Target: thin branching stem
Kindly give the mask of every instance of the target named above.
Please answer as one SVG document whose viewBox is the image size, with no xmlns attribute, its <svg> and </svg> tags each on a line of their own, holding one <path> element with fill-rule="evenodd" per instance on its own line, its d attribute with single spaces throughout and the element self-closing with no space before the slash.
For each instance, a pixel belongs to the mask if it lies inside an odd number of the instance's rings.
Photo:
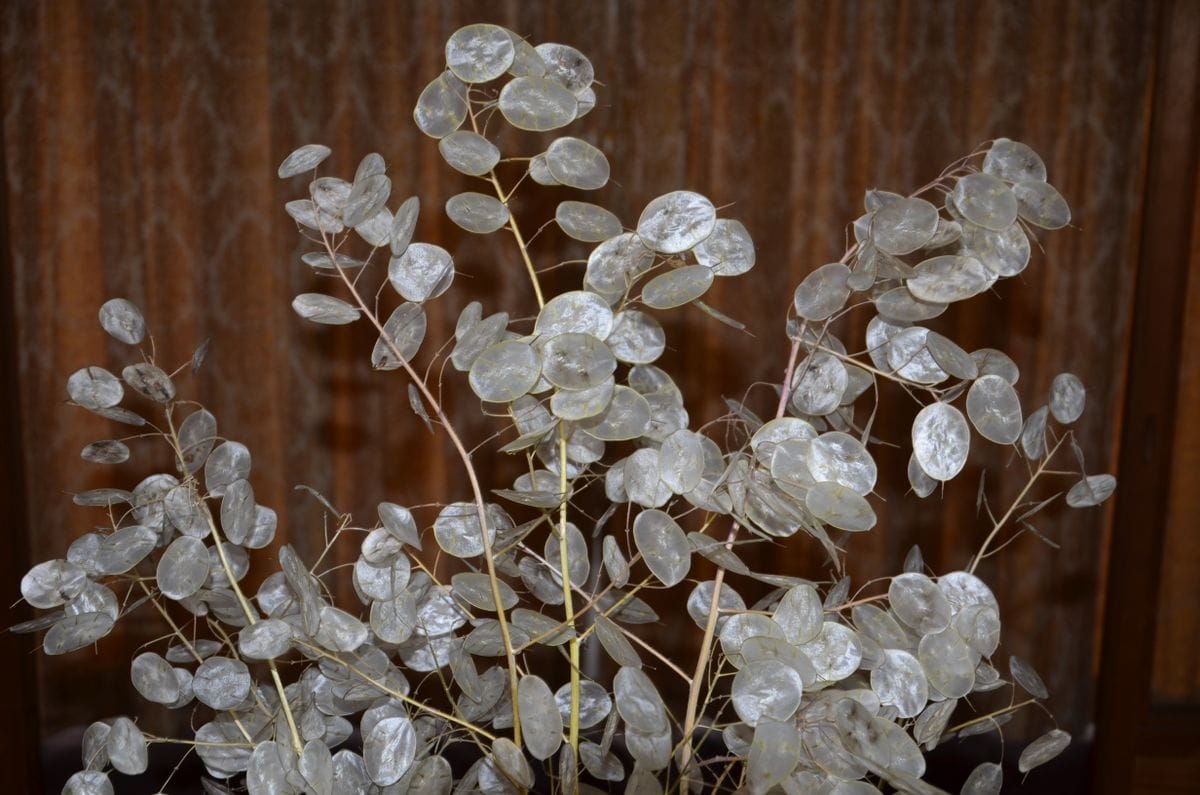
<svg viewBox="0 0 1200 795">
<path fill-rule="evenodd" d="M 944 732 L 948 734 L 991 720 L 1002 715 L 1014 712 L 1026 706 L 1039 703 L 1036 698 L 1031 698 L 1024 701 L 1013 704 L 948 728 Z"/>
<path fill-rule="evenodd" d="M 701 687 L 711 654 L 719 613 L 720 595 L 726 573 L 725 567 L 718 566 L 714 579 L 713 591 L 704 632 L 694 671 L 691 677 L 683 727 L 683 743 L 680 754 L 680 769 L 681 773 L 680 792 L 686 792 L 688 787 L 688 771 L 692 753 L 692 738 L 696 725 Z M 786 411 L 793 378 L 807 324 L 803 323 L 792 342 L 786 365 L 775 416 L 782 417 Z M 740 528 L 738 522 L 733 522 L 724 543 L 727 549 L 732 550 Z"/>
<path fill-rule="evenodd" d="M 207 504 L 200 502 L 200 507 L 209 527 L 223 571 L 249 625 L 253 626 L 258 621 L 258 617 L 241 588 L 224 548 L 219 529 Z M 275 660 L 269 660 L 268 666 L 290 734 L 290 738 L 295 752 L 299 755 L 303 750 L 303 744 Z M 166 415 L 169 430 L 169 440 L 178 457 L 180 464 L 184 463 L 179 440 L 170 411 Z"/>
<path fill-rule="evenodd" d="M 563 586 L 565 621 L 571 636 L 568 642 L 570 665 L 570 707 L 568 725 L 568 735 L 573 754 L 578 758 L 580 703 L 580 669 L 579 640 L 575 628 L 575 618 L 569 560 L 567 527 L 568 517 L 567 436 L 564 422 L 560 422 L 558 432 L 560 504 L 558 534 L 560 572 Z"/>
<path fill-rule="evenodd" d="M 514 215 L 509 207 L 509 213 L 508 226 L 515 239 L 533 288 L 539 309 L 545 305 L 545 300 L 536 269 L 528 252 L 528 246 L 522 235 Z M 494 169 L 488 172 L 488 178 L 494 189 L 497 199 L 507 207 L 511 192 L 507 194 L 502 188 Z M 479 132 L 474 110 L 468 103 L 469 116 L 474 132 Z"/>
<path fill-rule="evenodd" d="M 298 639 L 296 643 L 316 655 L 330 660 L 343 667 L 368 684 L 384 693 L 428 714 L 459 726 L 490 741 L 497 739 L 496 735 L 468 721 L 413 698 L 390 686 L 385 682 L 377 679 L 341 657 L 315 645 Z"/>
<path fill-rule="evenodd" d="M 520 746 L 521 734 L 518 695 L 518 673 L 511 635 L 500 591 L 488 529 L 489 522 L 481 486 L 469 452 L 443 408 L 441 403 L 400 351 L 375 312 L 367 304 L 343 268 L 335 264 L 336 270 L 358 307 L 376 329 L 389 351 L 400 363 L 423 397 L 429 404 L 460 458 L 470 484 L 480 528 L 485 561 L 506 658 L 512 702 L 514 743 Z M 324 242 L 331 259 L 336 263 L 333 247 L 326 235 Z"/>
<path fill-rule="evenodd" d="M 1058 440 L 1054 446 L 1045 456 L 1037 469 L 1006 511 L 993 525 L 993 527 L 969 565 L 966 571 L 973 574 L 985 556 L 988 548 L 1013 514 L 1022 504 L 1026 496 L 1043 473 L 1059 449 L 1069 436 L 1064 436 Z"/>
<path fill-rule="evenodd" d="M 197 650 L 168 612 L 155 597 L 153 593 L 140 578 L 136 581 L 157 611 L 171 629 L 174 634 L 197 663 L 203 663 L 204 659 Z M 235 725 L 247 742 L 252 742 L 252 736 L 242 722 L 236 712 L 230 711 L 229 714 Z"/>
</svg>

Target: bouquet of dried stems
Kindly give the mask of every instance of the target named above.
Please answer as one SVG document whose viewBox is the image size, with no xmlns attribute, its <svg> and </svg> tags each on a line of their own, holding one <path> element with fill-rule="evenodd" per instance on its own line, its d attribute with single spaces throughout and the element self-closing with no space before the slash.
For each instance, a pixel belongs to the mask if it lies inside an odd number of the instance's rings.
<svg viewBox="0 0 1200 795">
<path fill-rule="evenodd" d="M 702 301 L 714 280 L 744 276 L 756 265 L 752 235 L 700 193 L 679 189 L 651 200 L 632 227 L 596 203 L 564 199 L 552 219 L 566 236 L 593 246 L 577 289 L 547 296 L 511 200 L 519 190 L 600 189 L 611 177 L 604 151 L 576 136 L 544 137 L 588 113 L 597 100 L 592 63 L 576 48 L 551 42 L 535 46 L 499 26 L 478 23 L 456 31 L 445 45 L 446 69 L 421 92 L 413 118 L 452 169 L 479 179 L 480 190 L 451 197 L 443 210 L 460 228 L 517 248 L 535 308 L 467 305 L 450 335 L 427 327 L 426 305 L 452 288 L 456 270 L 448 250 L 413 239 L 421 204 L 416 196 L 396 203 L 383 157 L 367 154 L 349 180 L 321 172 L 331 150 L 313 143 L 290 153 L 277 172 L 304 194 L 285 207 L 310 247 L 302 263 L 328 277 L 329 291 L 296 296 L 291 306 L 306 322 L 373 326 L 370 366 L 405 382 L 413 420 L 444 436 L 457 454 L 462 501 L 416 509 L 382 500 L 376 517 L 355 519 L 326 504 L 332 525 L 323 554 L 305 561 L 287 544 L 270 554 L 277 514 L 254 498 L 250 450 L 221 433 L 215 415 L 176 391 L 188 367 L 159 361 L 140 310 L 120 297 L 100 307 L 101 329 L 129 346 L 131 363 L 118 375 L 93 365 L 71 374 L 66 387 L 73 404 L 131 428 L 130 437 L 89 443 L 81 457 L 104 466 L 126 462 L 133 441 L 166 445 L 175 464 L 126 490 L 105 488 L 74 495 L 78 505 L 103 511 L 107 526 L 76 538 L 63 558 L 34 565 L 20 584 L 24 600 L 47 613 L 17 629 L 44 632 L 45 654 L 67 654 L 94 645 L 133 613 L 157 614 L 167 638 L 130 661 L 131 683 L 148 702 L 190 712 L 195 730 L 187 737 L 159 737 L 129 718 L 93 723 L 84 735 L 81 766 L 63 791 L 75 795 L 113 793 L 111 773 L 142 774 L 154 743 L 183 743 L 203 761 L 209 793 L 457 793 L 578 792 L 925 793 L 926 752 L 949 739 L 997 729 L 1016 711 L 1049 698 L 1038 673 L 1017 657 L 1000 660 L 1001 606 L 975 570 L 1053 500 L 1040 493 L 1045 479 L 1067 477 L 1066 504 L 1096 506 L 1115 490 L 1112 476 L 1087 474 L 1070 428 L 1085 409 L 1085 387 L 1067 372 L 1026 412 L 1015 389 L 1018 366 L 999 349 L 967 350 L 924 324 L 1029 266 L 1036 231 L 1066 227 L 1071 213 L 1033 149 L 1003 137 L 988 143 L 909 195 L 870 190 L 844 255 L 806 275 L 779 321 L 791 347 L 775 387 L 752 389 L 716 424 L 693 428 L 673 376 L 655 365 L 667 343 L 658 316 L 693 304 L 717 322 L 741 325 Z M 934 573 L 915 548 L 893 575 L 854 592 L 847 576 L 807 578 L 756 571 L 739 556 L 739 545 L 756 540 L 820 546 L 833 572 L 844 570 L 846 540 L 876 525 L 873 419 L 880 401 L 898 398 L 922 404 L 911 427 L 910 498 L 927 499 L 963 471 L 972 443 L 1018 459 L 1029 480 L 1010 507 L 992 513 L 976 554 L 962 570 Z M 442 389 L 471 390 L 503 443 L 475 450 L 443 406 Z M 691 620 L 700 639 L 695 658 L 677 659 L 656 648 L 653 626 L 661 620 Z M 326 555 L 336 544 L 354 544 L 353 604 L 335 604 Z M 482 483 L 476 461 L 484 452 L 522 458 L 525 471 L 510 484 Z M 1022 751 L 1022 772 L 1053 759 L 1071 739 L 1053 728 Z M 985 762 L 962 785 L 972 795 L 999 792 L 1003 768 Z M 862 352 L 843 345 L 850 308 L 872 306 Z M 679 616 L 660 617 L 641 596 L 664 588 L 678 591 Z M 688 579 L 696 555 L 716 565 L 712 580 Z M 524 154 L 502 152 L 497 143 L 503 137 L 532 142 Z M 253 565 L 270 567 L 255 593 L 243 586 Z M 599 648 L 612 664 L 581 664 L 584 646 Z M 743 583 L 766 595 L 747 605 Z"/>
</svg>

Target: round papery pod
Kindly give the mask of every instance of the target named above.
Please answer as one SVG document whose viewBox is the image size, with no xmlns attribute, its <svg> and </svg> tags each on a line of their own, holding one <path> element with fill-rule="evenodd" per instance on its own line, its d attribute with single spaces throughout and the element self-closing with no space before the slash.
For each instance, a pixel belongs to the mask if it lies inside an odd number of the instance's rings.
<svg viewBox="0 0 1200 795">
<path fill-rule="evenodd" d="M 799 645 L 814 639 L 822 629 L 823 619 L 823 608 L 818 594 L 811 585 L 803 584 L 792 587 L 784 594 L 775 610 L 774 621 L 781 629 L 788 642 Z"/>
<path fill-rule="evenodd" d="M 445 586 L 438 585 L 429 589 L 424 598 L 420 599 L 417 606 L 417 620 L 415 630 L 417 634 L 432 637 L 441 637 L 458 629 L 467 623 L 469 616 L 454 599 L 451 589 Z"/>
<path fill-rule="evenodd" d="M 855 438 L 842 432 L 827 432 L 810 441 L 807 450 L 807 466 L 815 480 L 836 482 L 860 495 L 871 493 L 877 478 L 877 470 L 875 462 L 865 446 Z"/>
<path fill-rule="evenodd" d="M 251 753 L 246 776 L 246 785 L 249 792 L 283 792 L 290 790 L 289 775 L 295 773 L 296 758 L 290 744 L 267 740 L 256 745 Z"/>
<path fill-rule="evenodd" d="M 754 613 L 739 613 L 730 616 L 718 634 L 722 650 L 735 666 L 741 665 L 740 654 L 742 645 L 751 637 L 771 637 L 783 640 L 786 639 L 782 628 L 772 618 Z"/>
<path fill-rule="evenodd" d="M 914 421 L 912 429 L 913 455 L 922 472 L 935 480 L 942 481 L 950 480 L 960 472 L 965 465 L 970 446 L 970 430 L 966 420 L 958 409 L 947 403 L 935 402 L 921 410 Z"/>
<path fill-rule="evenodd" d="M 924 247 L 936 234 L 939 218 L 938 209 L 926 200 L 915 198 L 898 197 L 873 212 L 870 222 L 871 238 L 880 251 L 892 255 L 905 255 Z"/>
<path fill-rule="evenodd" d="M 124 389 L 118 379 L 104 368 L 92 366 L 80 369 L 71 375 L 67 382 L 67 391 L 72 401 L 79 405 L 92 410 L 98 410 L 116 406 L 124 397 Z"/>
<path fill-rule="evenodd" d="M 823 321 L 846 305 L 846 299 L 850 297 L 850 287 L 846 287 L 846 280 L 850 273 L 850 268 L 839 262 L 832 262 L 813 271 L 800 282 L 792 298 L 797 314 L 808 321 Z"/>
<path fill-rule="evenodd" d="M 569 90 L 573 92 L 580 91 L 590 86 L 594 80 L 594 69 L 589 59 L 579 50 L 568 45 L 550 42 L 546 42 L 535 46 L 535 51 L 546 67 L 546 74 L 560 82 Z"/>
<path fill-rule="evenodd" d="M 919 639 L 900 625 L 890 612 L 884 610 L 873 604 L 863 604 L 854 606 L 851 614 L 855 626 L 860 634 L 872 638 L 884 649 L 902 649 L 914 652 Z"/>
<path fill-rule="evenodd" d="M 1019 369 L 1013 360 L 1002 351 L 989 348 L 981 348 L 970 353 L 971 357 L 976 364 L 979 377 L 986 375 L 997 375 L 1012 385 L 1016 385 L 1019 379 Z"/>
<path fill-rule="evenodd" d="M 604 687 L 591 680 L 584 679 L 580 682 L 579 715 L 579 724 L 581 729 L 587 729 L 598 725 L 608 717 L 613 707 L 612 698 Z M 567 682 L 555 692 L 555 699 L 565 724 L 570 719 L 571 685 Z"/>
<path fill-rule="evenodd" d="M 468 115 L 467 92 L 466 85 L 451 72 L 447 71 L 429 83 L 419 96 L 413 114 L 417 127 L 428 136 L 439 139 L 445 137 L 459 128 Z"/>
<path fill-rule="evenodd" d="M 467 192 L 450 197 L 445 206 L 446 214 L 456 225 L 469 232 L 477 234 L 486 234 L 497 231 L 510 221 L 509 209 L 495 197 L 475 192 Z"/>
<path fill-rule="evenodd" d="M 983 161 L 982 168 L 983 172 L 1011 182 L 1036 181 L 1044 181 L 1047 176 L 1045 164 L 1039 155 L 1030 147 L 1022 143 L 1004 137 L 994 140 Z"/>
<path fill-rule="evenodd" d="M 511 125 L 519 129 L 536 132 L 544 132 L 562 127 L 574 120 L 578 107 L 578 101 L 574 94 L 559 81 L 548 77 L 524 76 L 513 79 L 502 88 L 497 103 L 501 114 Z"/>
<path fill-rule="evenodd" d="M 1078 377 L 1070 373 L 1060 373 L 1054 380 L 1051 386 L 1049 401 L 1049 410 L 1057 422 L 1068 424 L 1075 422 L 1083 413 L 1086 397 L 1086 390 Z"/>
<path fill-rule="evenodd" d="M 735 675 L 731 688 L 733 707 L 739 718 L 751 726 L 755 725 L 762 719 L 781 721 L 789 720 L 800 705 L 803 684 L 799 673 L 792 667 L 776 660 L 765 660 L 754 662 L 749 662 Z"/>
<path fill-rule="evenodd" d="M 133 659 L 131 666 L 131 682 L 141 695 L 148 700 L 160 704 L 171 704 L 177 701 L 181 695 L 179 679 L 170 663 L 154 652 L 146 652 Z"/>
<path fill-rule="evenodd" d="M 756 252 L 748 231 L 740 222 L 730 219 L 718 219 L 715 223 L 712 233 L 692 249 L 698 262 L 712 269 L 716 276 L 732 276 L 744 274 L 753 268 L 756 261 Z"/>
<path fill-rule="evenodd" d="M 434 524 L 434 535 L 440 547 L 449 554 L 462 558 L 474 557 L 483 554 L 484 546 L 477 507 L 474 503 L 457 502 L 443 508 Z M 489 521 L 488 525 L 489 541 L 493 543 L 496 529 Z"/>
<path fill-rule="evenodd" d="M 436 245 L 421 243 L 410 243 L 401 255 L 391 258 L 388 269 L 388 278 L 394 289 L 406 300 L 419 303 L 441 295 L 449 288 L 454 276 L 453 260 L 448 252 Z"/>
<path fill-rule="evenodd" d="M 647 306 L 657 309 L 669 309 L 682 306 L 701 297 L 713 283 L 714 275 L 712 270 L 702 265 L 688 265 L 659 274 L 645 284 L 642 291 L 642 300 Z"/>
<path fill-rule="evenodd" d="M 698 584 L 689 595 L 686 605 L 687 611 L 697 625 L 702 629 L 706 627 L 711 614 L 712 600 L 715 585 L 714 581 L 709 580 Z M 718 606 L 718 610 L 732 614 L 746 609 L 746 605 L 741 596 L 728 585 L 723 585 L 720 591 Z M 715 625 L 718 634 L 730 615 L 719 616 Z"/>
<path fill-rule="evenodd" d="M 1018 203 L 1019 213 L 1022 218 L 1039 227 L 1051 230 L 1063 228 L 1070 223 L 1071 211 L 1066 201 L 1054 187 L 1046 182 L 1034 181 L 1018 182 L 1013 188 Z"/>
<path fill-rule="evenodd" d="M 101 771 L 87 770 L 73 773 L 62 789 L 62 795 L 113 795 L 114 788 L 107 774 Z"/>
<path fill-rule="evenodd" d="M 673 744 L 670 729 L 653 732 L 644 732 L 627 727 L 625 734 L 626 749 L 636 762 L 651 770 L 661 770 L 667 767 L 670 763 Z"/>
<path fill-rule="evenodd" d="M 420 202 L 418 197 L 414 196 L 405 200 L 397 210 L 393 218 L 389 238 L 389 249 L 393 257 L 398 257 L 404 253 L 411 241 L 417 219 L 419 214 Z"/>
<path fill-rule="evenodd" d="M 582 190 L 595 190 L 604 186 L 608 181 L 610 173 L 610 166 L 603 152 L 587 142 L 577 138 L 567 136 L 559 138 L 552 142 L 546 153 L 546 164 L 551 174 L 560 184 Z"/>
<path fill-rule="evenodd" d="M 1072 486 L 1065 499 L 1069 507 L 1077 508 L 1095 506 L 1107 500 L 1116 489 L 1116 480 L 1112 475 L 1102 474 L 1085 477 Z"/>
<path fill-rule="evenodd" d="M 838 358 L 831 354 L 822 352 L 815 352 L 798 364 L 795 373 L 789 400 L 789 406 L 799 413 L 812 416 L 821 416 L 830 414 L 838 408 L 849 381 L 847 369 Z"/>
<path fill-rule="evenodd" d="M 243 703 L 250 694 L 252 682 L 247 666 L 240 661 L 224 657 L 211 657 L 203 661 L 195 672 L 192 687 L 197 699 L 214 710 L 223 710 L 234 709 Z"/>
<path fill-rule="evenodd" d="M 240 632 L 238 640 L 239 651 L 244 657 L 254 660 L 268 660 L 283 656 L 290 649 L 294 631 L 293 627 L 285 621 L 277 619 L 266 619 L 246 627 Z"/>
<path fill-rule="evenodd" d="M 602 340 L 609 336 L 614 327 L 614 312 L 599 295 L 584 291 L 570 291 L 551 298 L 539 312 L 534 327 L 534 333 L 548 338 L 565 333 L 583 333 Z"/>
<path fill-rule="evenodd" d="M 471 176 L 482 176 L 488 173 L 500 160 L 500 150 L 489 140 L 475 132 L 459 130 L 440 140 L 438 145 L 439 151 L 450 166 L 456 170 Z"/>
<path fill-rule="evenodd" d="M 560 184 L 550 171 L 547 163 L 545 153 L 534 156 L 530 159 L 528 169 L 528 174 L 533 181 L 540 185 L 548 187 L 559 186 Z"/>
<path fill-rule="evenodd" d="M 894 577 L 889 585 L 888 596 L 890 605 L 897 618 L 913 629 L 924 635 L 939 632 L 947 628 L 952 614 L 951 605 L 941 589 L 927 576 L 917 573 L 906 573 Z"/>
<path fill-rule="evenodd" d="M 469 373 L 469 383 L 472 389 L 481 400 L 488 402 L 505 403 L 512 402 L 530 392 L 536 385 L 541 374 L 542 364 L 537 352 L 527 343 L 516 340 L 502 340 L 481 352 L 472 364 Z"/>
<path fill-rule="evenodd" d="M 800 650 L 811 660 L 819 679 L 829 683 L 841 681 L 857 670 L 862 659 L 862 650 L 857 635 L 851 628 L 826 620 L 816 638 L 800 646 Z"/>
<path fill-rule="evenodd" d="M 65 605 L 64 612 L 69 616 L 97 612 L 106 614 L 115 622 L 120 616 L 121 606 L 114 592 L 105 585 L 89 581 L 82 592 Z"/>
<path fill-rule="evenodd" d="M 938 364 L 928 345 L 930 330 L 917 325 L 899 331 L 888 342 L 888 369 L 899 376 L 915 383 L 926 384 L 934 384 L 944 382 L 949 376 Z"/>
<path fill-rule="evenodd" d="M 990 230 L 999 231 L 1006 229 L 1017 220 L 1018 208 L 1018 199 L 1012 188 L 1002 180 L 988 174 L 974 173 L 959 178 L 950 196 L 953 205 L 967 221 Z"/>
<path fill-rule="evenodd" d="M 142 342 L 146 334 L 146 328 L 144 319 L 139 309 L 127 299 L 115 298 L 104 303 L 101 307 L 99 313 L 99 318 L 102 328 L 112 337 L 128 345 L 137 345 Z"/>
<path fill-rule="evenodd" d="M 1071 735 L 1065 731 L 1054 729 L 1036 739 L 1023 749 L 1018 761 L 1018 768 L 1020 772 L 1025 773 L 1057 757 L 1070 744 Z"/>
<path fill-rule="evenodd" d="M 518 688 L 518 697 L 521 726 L 526 748 L 534 758 L 543 761 L 551 757 L 561 745 L 563 725 L 561 716 L 553 693 L 541 678 L 533 675 L 527 675 L 521 678 Z"/>
<path fill-rule="evenodd" d="M 137 725 L 127 718 L 123 717 L 115 719 L 106 738 L 106 748 L 110 763 L 117 771 L 129 775 L 138 775 L 145 772 L 148 766 L 148 751 L 146 738 Z"/>
<path fill-rule="evenodd" d="M 960 791 L 960 795 L 999 795 L 1003 782 L 1002 768 L 999 764 L 986 762 L 977 766 L 968 777 Z"/>
<path fill-rule="evenodd" d="M 706 197 L 690 191 L 675 191 L 655 198 L 646 206 L 637 224 L 637 233 L 648 248 L 666 254 L 680 253 L 694 247 L 704 241 L 713 231 L 716 221 L 716 209 Z"/>
<path fill-rule="evenodd" d="M 659 692 L 647 675 L 639 668 L 625 666 L 621 668 L 614 678 L 614 698 L 617 709 L 628 728 L 648 734 L 664 731 L 669 727 L 667 712 Z"/>
<path fill-rule="evenodd" d="M 968 393 L 966 404 L 968 416 L 981 436 L 998 444 L 1012 444 L 1019 439 L 1024 426 L 1019 398 L 1010 383 L 1001 376 L 991 374 L 980 376 L 972 385 Z"/>
<path fill-rule="evenodd" d="M 496 25 L 488 24 L 473 24 L 458 29 L 448 40 L 445 47 L 446 63 L 450 70 L 461 80 L 468 83 L 484 83 L 500 77 L 506 73 L 513 64 L 515 56 L 515 45 L 508 31 Z"/>
<path fill-rule="evenodd" d="M 557 224 L 569 237 L 586 242 L 599 243 L 622 234 L 622 225 L 617 216 L 606 209 L 597 205 L 578 201 L 563 201 L 557 207 L 555 217 Z"/>
<path fill-rule="evenodd" d="M 589 255 L 584 278 L 584 286 L 614 304 L 619 301 L 629 285 L 653 266 L 654 254 L 644 244 L 636 233 L 624 233 L 600 243 Z"/>
<path fill-rule="evenodd" d="M 53 560 L 34 566 L 23 578 L 21 584 L 21 594 L 32 607 L 48 609 L 60 606 L 73 599 L 83 591 L 88 581 L 85 571 L 79 566 L 65 560 Z"/>
<path fill-rule="evenodd" d="M 412 765 L 417 751 L 417 741 L 412 722 L 406 716 L 384 718 L 374 726 L 364 741 L 363 756 L 366 772 L 373 783 L 382 787 L 396 783 Z"/>
<path fill-rule="evenodd" d="M 542 375 L 554 385 L 566 390 L 580 390 L 592 388 L 609 378 L 616 369 L 617 363 L 610 349 L 599 339 L 587 333 L 568 332 L 550 337 L 541 343 Z"/>
<path fill-rule="evenodd" d="M 684 533 L 674 519 L 664 512 L 652 509 L 641 512 L 634 521 L 633 533 L 638 549 L 651 572 L 667 587 L 675 585 L 685 577 L 690 568 L 691 552 Z"/>
</svg>

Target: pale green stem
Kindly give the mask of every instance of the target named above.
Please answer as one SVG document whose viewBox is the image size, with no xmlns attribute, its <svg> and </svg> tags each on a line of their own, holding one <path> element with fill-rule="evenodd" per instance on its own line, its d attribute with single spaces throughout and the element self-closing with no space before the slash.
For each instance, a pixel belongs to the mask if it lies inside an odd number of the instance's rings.
<svg viewBox="0 0 1200 795">
<path fill-rule="evenodd" d="M 221 565 L 249 625 L 254 626 L 258 620 L 255 612 L 249 603 L 228 560 L 217 525 L 207 505 L 201 500 L 200 505 L 207 520 Z M 280 702 L 291 737 L 294 750 L 298 754 L 303 753 L 303 744 L 288 701 L 283 683 L 274 660 L 269 660 L 268 665 Z M 177 452 L 179 449 L 179 440 L 169 411 L 167 417 L 171 442 Z"/>
<path fill-rule="evenodd" d="M 508 667 L 512 702 L 514 743 L 519 746 L 522 742 L 518 698 L 518 674 L 514 651 L 495 567 L 494 557 L 488 531 L 488 520 L 481 486 L 469 453 L 437 398 L 399 350 L 379 319 L 342 268 L 335 265 L 336 270 L 360 310 L 376 329 L 389 351 L 401 364 L 412 381 L 434 412 L 463 463 L 473 496 L 480 529 L 485 561 Z M 336 255 L 327 237 L 323 240 L 331 259 L 336 263 Z"/>
<path fill-rule="evenodd" d="M 575 619 L 568 551 L 567 524 L 568 512 L 567 491 L 568 487 L 567 470 L 567 438 L 564 423 L 559 423 L 559 459 L 558 463 L 560 472 L 559 544 L 560 569 L 563 585 L 565 621 L 572 634 L 569 644 L 570 670 L 570 709 L 568 731 L 569 742 L 576 759 L 578 756 L 580 700 L 580 670 L 579 639 L 575 631 Z"/>
<path fill-rule="evenodd" d="M 1022 502 L 1029 491 L 1048 466 L 1050 462 L 1067 437 L 1063 436 L 1045 456 L 1039 466 L 1025 486 L 1017 496 L 1002 517 L 994 523 L 992 530 L 986 538 L 978 552 L 973 559 L 967 571 L 973 574 L 985 555 L 987 549 L 1005 524 Z"/>
</svg>

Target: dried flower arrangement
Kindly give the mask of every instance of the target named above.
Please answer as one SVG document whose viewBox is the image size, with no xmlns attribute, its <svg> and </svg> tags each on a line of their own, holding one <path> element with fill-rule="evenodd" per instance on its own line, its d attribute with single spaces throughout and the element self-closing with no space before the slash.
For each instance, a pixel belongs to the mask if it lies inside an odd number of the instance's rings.
<svg viewBox="0 0 1200 795">
<path fill-rule="evenodd" d="M 176 471 L 149 475 L 131 490 L 101 489 L 75 495 L 76 504 L 106 509 L 110 528 L 78 537 L 63 558 L 35 565 L 20 584 L 26 602 L 49 613 L 16 629 L 45 630 L 44 652 L 62 655 L 95 644 L 134 611 L 155 611 L 169 630 L 163 647 L 132 659 L 131 683 L 147 701 L 204 716 L 191 738 L 157 737 L 127 718 L 92 724 L 83 739 L 83 766 L 63 790 L 74 795 L 113 793 L 109 771 L 142 774 L 152 742 L 185 743 L 204 761 L 209 793 L 691 792 L 816 793 L 927 792 L 925 752 L 948 739 L 996 729 L 1016 711 L 1049 697 L 1039 675 L 1018 657 L 999 664 L 1000 605 L 975 570 L 1051 502 L 1034 488 L 1079 464 L 1064 501 L 1075 508 L 1099 504 L 1116 488 L 1109 475 L 1087 475 L 1070 427 L 1084 411 L 1085 389 L 1074 375 L 1060 374 L 1039 409 L 1024 413 L 1016 391 L 1017 365 L 998 349 L 971 351 L 921 324 L 1027 268 L 1035 229 L 1064 228 L 1071 214 L 1033 150 L 1010 139 L 993 140 L 908 196 L 871 190 L 843 257 L 805 276 L 784 319 L 791 350 L 775 392 L 731 404 L 721 440 L 690 426 L 681 391 L 657 361 L 667 341 L 656 315 L 692 304 L 722 323 L 739 324 L 700 301 L 715 279 L 746 275 L 756 262 L 750 233 L 697 192 L 676 190 L 651 200 L 631 230 L 605 207 L 571 199 L 558 204 L 554 220 L 565 235 L 593 246 L 579 288 L 547 298 L 510 199 L 530 184 L 594 191 L 610 181 L 605 153 L 581 138 L 562 136 L 533 156 L 503 156 L 492 124 L 537 134 L 561 129 L 590 111 L 596 100 L 592 64 L 573 46 L 531 43 L 494 24 L 457 30 L 446 43 L 446 67 L 420 94 L 413 118 L 450 166 L 485 186 L 447 201 L 447 217 L 469 233 L 510 237 L 526 268 L 537 316 L 468 304 L 446 345 L 430 343 L 424 306 L 451 288 L 456 269 L 449 251 L 412 240 L 421 204 L 415 196 L 389 209 L 393 186 L 381 155 L 365 156 L 350 180 L 315 174 L 332 152 L 320 144 L 299 147 L 278 168 L 281 179 L 313 174 L 306 195 L 285 207 L 313 248 L 302 259 L 337 288 L 295 297 L 295 313 L 319 324 L 369 323 L 377 333 L 370 365 L 405 377 L 412 413 L 453 445 L 461 465 L 463 501 L 416 511 L 381 501 L 377 520 L 364 524 L 327 506 L 336 528 L 318 559 L 304 561 L 286 544 L 255 594 L 242 586 L 276 535 L 276 514 L 255 500 L 248 448 L 220 434 L 214 414 L 176 393 L 185 370 L 158 362 L 140 310 L 122 298 L 101 307 L 100 326 L 136 354 L 120 375 L 86 366 L 67 380 L 71 402 L 169 447 Z M 834 572 L 843 570 L 846 538 L 876 525 L 874 411 L 891 394 L 918 401 L 907 474 L 913 496 L 926 499 L 963 470 L 973 439 L 1020 458 L 1029 482 L 991 525 L 966 569 L 934 575 L 915 548 L 881 593 L 852 592 L 848 576 L 826 581 L 755 571 L 737 553 L 746 538 L 821 545 Z M 430 373 L 450 366 L 446 389 L 468 387 L 507 435 L 496 453 L 524 458 L 528 469 L 507 488 L 487 489 Z M 674 588 L 701 638 L 695 659 L 671 659 L 645 629 L 661 619 L 639 593 Z M 324 560 L 334 544 L 359 544 L 352 582 L 360 603 L 335 605 Z M 850 352 L 838 336 L 851 308 L 873 305 L 864 352 Z M 1053 728 L 1021 753 L 1022 772 L 1054 758 L 1071 739 Z M 81 456 L 99 465 L 126 462 L 129 438 L 89 443 Z M 998 793 L 1003 769 L 984 762 L 965 781 L 963 793 Z M 581 647 L 599 645 L 617 672 L 581 665 Z M 688 579 L 697 554 L 717 567 L 712 580 Z M 748 607 L 739 582 L 757 583 L 767 594 Z M 987 691 L 1011 694 L 998 708 L 980 709 Z"/>
</svg>

